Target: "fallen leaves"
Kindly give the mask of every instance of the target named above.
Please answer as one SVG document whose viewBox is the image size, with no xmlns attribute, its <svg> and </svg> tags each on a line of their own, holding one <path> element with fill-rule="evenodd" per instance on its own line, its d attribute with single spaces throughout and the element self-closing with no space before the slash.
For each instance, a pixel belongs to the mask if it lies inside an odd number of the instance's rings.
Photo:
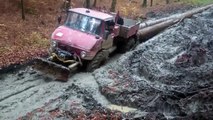
<svg viewBox="0 0 213 120">
<path fill-rule="evenodd" d="M 16 41 L 19 44 L 10 44 L 12 45 L 6 44 L 9 46 L 1 46 L 0 49 L 0 54 L 1 52 L 0 59 L 0 67 L 6 67 L 12 64 L 20 64 L 28 60 L 30 60 L 36 57 L 42 56 L 47 54 L 49 45 L 49 41 L 45 38 L 43 38 L 38 34 L 40 33 L 33 32 L 29 37 L 29 38 L 24 39 Z"/>
<path fill-rule="evenodd" d="M 6 25 L 4 24 L 0 24 L 0 27 L 6 27 Z"/>
<path fill-rule="evenodd" d="M 28 61 L 33 59 L 36 57 L 47 55 L 49 46 L 49 41 L 50 35 L 52 31 L 54 28 L 54 19 L 50 18 L 48 19 L 49 23 L 44 26 L 39 22 L 38 21 L 42 20 L 46 17 L 44 16 L 39 17 L 35 16 L 30 16 L 30 18 L 27 18 L 25 22 L 18 18 L 20 17 L 18 16 L 11 16 L 10 14 L 4 13 L 6 14 L 2 14 L 2 16 L 0 20 L 0 34 L 1 34 L 0 39 L 0 67 L 1 69 L 13 64 L 21 64 Z"/>
</svg>

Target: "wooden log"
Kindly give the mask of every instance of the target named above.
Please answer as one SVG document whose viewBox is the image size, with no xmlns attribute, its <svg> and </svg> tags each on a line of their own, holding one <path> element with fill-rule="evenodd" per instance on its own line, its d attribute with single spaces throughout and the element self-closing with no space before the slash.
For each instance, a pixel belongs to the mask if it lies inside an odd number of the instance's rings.
<svg viewBox="0 0 213 120">
<path fill-rule="evenodd" d="M 206 10 L 211 7 L 213 7 L 213 4 L 209 5 L 191 10 L 187 12 L 180 14 L 165 18 L 160 19 L 156 21 L 153 21 L 146 25 L 148 26 L 144 27 L 146 26 L 142 26 L 142 28 L 138 31 L 138 35 L 140 40 L 145 40 L 150 38 L 162 31 L 170 26 L 171 26 L 181 21 L 186 18 L 188 18 L 195 14 L 199 13 Z"/>
<path fill-rule="evenodd" d="M 209 5 L 202 7 L 196 8 L 192 10 L 185 12 L 186 13 L 177 14 L 167 17 L 156 20 L 152 20 L 146 21 L 140 24 L 140 29 L 151 26 L 157 24 L 162 23 L 160 22 L 164 22 L 171 19 L 176 19 L 183 18 L 181 19 L 187 18 L 193 15 L 194 14 L 196 14 L 206 10 L 207 9 L 211 7 L 213 7 L 213 4 L 210 5 Z"/>
<path fill-rule="evenodd" d="M 139 29 L 138 35 L 140 40 L 146 40 L 154 36 L 165 29 L 166 28 L 178 22 L 179 21 L 175 21 L 172 19 L 170 20 L 169 20 L 162 22 L 158 24 L 156 24 L 152 26 L 144 28 L 140 30 Z"/>
</svg>

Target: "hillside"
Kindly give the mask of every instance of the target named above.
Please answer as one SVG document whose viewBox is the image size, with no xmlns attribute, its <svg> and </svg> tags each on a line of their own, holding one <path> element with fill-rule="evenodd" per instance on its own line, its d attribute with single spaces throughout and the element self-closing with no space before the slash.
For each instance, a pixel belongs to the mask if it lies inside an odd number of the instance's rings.
<svg viewBox="0 0 213 120">
<path fill-rule="evenodd" d="M 50 120 L 54 119 L 65 120 L 69 119 L 74 120 L 90 119 L 95 120 L 103 120 L 108 119 L 112 120 L 131 119 L 154 120 L 213 120 L 213 40 L 212 36 L 213 26 L 213 4 L 204 7 L 200 7 L 177 0 L 170 0 L 169 5 L 163 0 L 155 0 L 151 8 L 150 3 L 145 7 L 141 7 L 141 0 L 117 0 L 116 11 L 120 11 L 122 16 L 143 21 L 140 25 L 141 28 L 138 33 L 141 39 L 138 40 L 130 50 L 122 54 L 115 51 L 109 55 L 98 56 L 98 58 L 108 58 L 102 66 L 93 72 L 85 72 L 85 67 L 79 65 L 79 69 L 69 72 L 68 81 L 57 81 L 58 77 L 50 77 L 42 71 L 35 69 L 36 65 L 32 66 L 35 57 L 40 56 L 46 57 L 50 44 L 51 34 L 58 25 L 57 20 L 58 16 L 62 15 L 64 20 L 66 14 L 59 9 L 62 5 L 61 0 L 47 0 L 39 1 L 33 0 L 25 1 L 25 21 L 21 17 L 21 9 L 20 0 L 8 0 L 0 4 L 0 54 L 0 120 L 12 120 L 16 119 L 21 120 Z M 77 63 L 83 61 L 86 66 L 86 63 L 81 55 L 74 56 L 79 50 L 68 49 L 64 50 L 69 57 L 67 60 Z M 59 66 L 66 65 L 57 61 L 48 66 L 47 62 L 40 68 L 43 70 L 53 71 L 53 75 L 61 72 L 51 65 Z M 99 8 L 109 10 L 111 5 L 110 1 L 104 0 L 98 0 L 95 10 Z M 154 26 L 156 30 L 144 35 L 151 35 L 152 37 L 145 41 L 143 35 L 141 38 L 141 31 Z M 83 7 L 83 0 L 73 0 L 72 7 Z M 160 32 L 156 36 L 155 31 L 159 32 L 156 27 L 166 23 L 174 23 L 168 25 L 166 29 L 160 28 Z M 92 37 L 91 41 L 100 37 L 99 36 L 77 31 L 80 33 Z M 147 27 L 148 23 L 155 22 L 162 19 L 167 18 L 167 20 Z M 103 43 L 107 40 L 97 40 L 93 47 L 99 43 Z M 191 0 L 189 1 L 200 2 L 200 0 Z M 77 41 L 84 40 L 82 36 Z M 205 3 L 210 0 L 202 0 Z M 99 44 L 101 48 L 104 44 Z M 66 76 L 62 70 L 62 75 Z M 93 59 L 94 63 L 98 61 Z M 115 49 L 115 46 L 110 47 Z M 183 15 L 187 16 L 185 19 Z M 73 41 L 73 39 L 67 39 Z"/>
<path fill-rule="evenodd" d="M 0 119 L 18 119 L 22 120 L 35 119 L 109 119 L 117 120 L 124 119 L 148 119 L 191 120 L 198 119 L 211 120 L 213 111 L 212 106 L 212 102 L 213 96 L 212 92 L 213 54 L 213 46 L 211 34 L 212 28 L 212 8 L 197 14 L 173 26 L 151 39 L 139 45 L 133 50 L 124 54 L 118 54 L 111 58 L 106 65 L 97 70 L 92 73 L 80 72 L 75 74 L 66 82 L 62 82 L 56 81 L 37 71 L 28 66 L 22 66 L 21 69 L 17 69 L 0 75 Z"/>
<path fill-rule="evenodd" d="M 9 0 L 3 2 L 0 6 L 0 11 L 1 15 L 0 20 L 0 34 L 1 32 L 0 41 L 0 50 L 1 54 L 0 59 L 0 69 L 9 65 L 11 65 L 23 63 L 38 56 L 42 56 L 47 54 L 49 45 L 49 41 L 51 34 L 57 26 L 57 17 L 61 14 L 61 9 L 60 9 L 63 4 L 60 0 L 56 0 L 52 1 L 48 0 L 38 1 L 33 0 L 31 1 L 25 1 L 25 12 L 26 20 L 23 21 L 21 18 L 21 7 L 20 0 Z M 159 16 L 163 13 L 168 13 L 182 8 L 182 3 L 171 2 L 171 4 L 167 5 L 163 2 L 159 0 L 154 1 L 152 8 L 149 3 L 147 7 L 141 8 L 141 1 L 133 0 L 135 1 L 123 0 L 118 0 L 117 7 L 117 11 L 120 11 L 121 15 L 136 19 L 137 17 L 146 18 L 147 13 L 155 14 Z M 110 9 L 110 5 L 107 1 L 101 0 L 103 1 L 98 1 L 96 6 L 103 8 Z M 83 0 L 76 0 L 71 4 L 75 7 L 83 7 Z"/>
</svg>

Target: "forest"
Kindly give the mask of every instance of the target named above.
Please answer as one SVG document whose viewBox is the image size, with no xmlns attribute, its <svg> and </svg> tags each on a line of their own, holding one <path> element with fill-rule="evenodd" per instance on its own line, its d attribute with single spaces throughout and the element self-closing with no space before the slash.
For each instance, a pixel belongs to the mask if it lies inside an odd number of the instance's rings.
<svg viewBox="0 0 213 120">
<path fill-rule="evenodd" d="M 147 13 L 164 11 L 164 12 L 179 8 L 185 6 L 189 6 L 192 4 L 200 5 L 198 4 L 207 4 L 211 2 L 211 0 L 201 0 L 203 1 L 195 0 L 114 0 L 110 1 L 102 0 L 67 0 L 69 1 L 61 0 L 45 0 L 41 1 L 31 0 L 8 0 L 1 3 L 0 7 L 1 13 L 0 23 L 1 29 L 0 28 L 1 35 L 0 40 L 0 52 L 2 53 L 0 57 L 0 68 L 13 64 L 17 64 L 22 63 L 37 56 L 41 56 L 47 53 L 48 44 L 48 40 L 53 30 L 57 25 L 57 17 L 66 9 L 73 7 L 83 7 L 105 9 L 108 11 L 119 11 L 122 16 L 126 16 L 129 18 L 138 19 L 140 18 L 145 19 Z"/>
<path fill-rule="evenodd" d="M 0 6 L 0 120 L 105 120 L 123 120 L 127 119 L 150 120 L 213 120 L 213 39 L 212 35 L 213 31 L 213 0 L 6 0 L 2 0 Z"/>
</svg>

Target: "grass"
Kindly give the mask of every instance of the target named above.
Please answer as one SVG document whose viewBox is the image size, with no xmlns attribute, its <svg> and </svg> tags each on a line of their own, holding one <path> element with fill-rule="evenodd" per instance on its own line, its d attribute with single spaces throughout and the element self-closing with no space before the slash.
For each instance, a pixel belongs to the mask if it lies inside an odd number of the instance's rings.
<svg viewBox="0 0 213 120">
<path fill-rule="evenodd" d="M 29 37 L 25 37 L 22 42 L 22 45 L 25 46 L 25 45 L 38 47 L 39 48 L 48 48 L 49 44 L 49 43 L 48 39 L 47 39 L 43 37 L 42 36 L 40 33 L 36 32 L 32 32 L 30 36 Z"/>
<path fill-rule="evenodd" d="M 184 0 L 185 2 L 190 3 L 197 5 L 204 5 L 213 3 L 213 0 Z"/>
<path fill-rule="evenodd" d="M 8 51 L 9 49 L 10 51 L 10 47 L 6 46 L 0 46 L 0 53 L 3 53 Z"/>
</svg>

